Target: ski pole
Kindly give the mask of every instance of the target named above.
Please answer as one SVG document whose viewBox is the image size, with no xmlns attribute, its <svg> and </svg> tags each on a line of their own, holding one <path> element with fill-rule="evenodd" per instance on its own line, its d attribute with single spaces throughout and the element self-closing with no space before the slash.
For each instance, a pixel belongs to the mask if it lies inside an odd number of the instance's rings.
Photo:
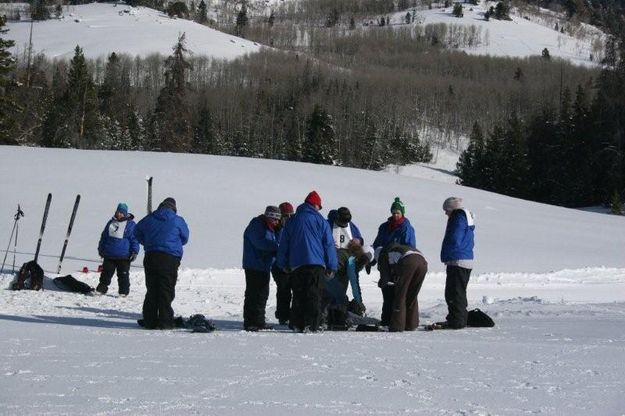
<svg viewBox="0 0 625 416">
<path fill-rule="evenodd" d="M 37 245 L 34 261 L 36 263 L 37 261 L 41 245 L 43 233 L 44 233 L 47 219 L 50 206 L 52 198 L 52 195 L 53 194 L 49 193 L 47 198 L 43 217 L 41 226 L 40 233 Z"/>
<path fill-rule="evenodd" d="M 146 177 L 147 185 L 147 213 L 148 215 L 152 213 L 152 188 L 153 178 L 153 176 Z"/>
<path fill-rule="evenodd" d="M 75 201 L 67 231 L 66 236 L 60 257 L 58 266 L 57 270 L 57 274 L 60 274 L 63 260 L 66 250 L 68 243 L 69 238 L 72 230 L 78 207 L 80 200 L 80 195 L 77 195 Z"/>
<path fill-rule="evenodd" d="M 8 244 L 0 271 L 3 271 L 7 257 L 8 253 L 14 233 L 15 233 L 14 259 L 13 262 L 13 273 L 15 268 L 15 257 L 17 242 L 18 220 L 25 215 L 24 214 L 20 207 L 19 203 L 18 205 L 17 212 L 14 216 L 14 223 L 10 238 Z"/>
</svg>

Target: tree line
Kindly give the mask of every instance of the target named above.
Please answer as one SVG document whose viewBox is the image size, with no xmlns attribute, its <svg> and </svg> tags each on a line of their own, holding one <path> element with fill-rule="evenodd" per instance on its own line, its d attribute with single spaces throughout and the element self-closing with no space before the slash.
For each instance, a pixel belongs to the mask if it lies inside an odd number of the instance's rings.
<svg viewBox="0 0 625 416">
<path fill-rule="evenodd" d="M 470 144 L 458 162 L 458 174 L 462 184 L 517 197 L 564 206 L 575 207 L 603 204 L 611 206 L 614 212 L 621 213 L 623 198 L 625 194 L 625 37 L 622 32 L 618 38 L 613 37 L 606 55 L 605 66 L 595 83 L 589 87 L 595 90 L 593 95 L 588 86 L 578 85 L 574 93 L 567 88 L 562 93 L 558 106 L 544 106 L 529 118 L 523 118 L 513 113 L 506 122 L 494 126 L 487 135 L 478 123 L 474 124 L 470 138 Z"/>
</svg>

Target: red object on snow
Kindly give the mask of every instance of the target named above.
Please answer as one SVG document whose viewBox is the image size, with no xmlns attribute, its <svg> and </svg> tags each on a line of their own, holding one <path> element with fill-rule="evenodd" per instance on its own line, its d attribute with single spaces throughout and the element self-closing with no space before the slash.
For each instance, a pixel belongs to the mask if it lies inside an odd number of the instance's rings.
<svg viewBox="0 0 625 416">
<path fill-rule="evenodd" d="M 86 266 L 84 266 L 82 270 L 82 273 L 88 273 L 89 271 L 88 267 Z"/>
<path fill-rule="evenodd" d="M 101 273 L 103 270 L 103 265 L 98 265 L 98 267 L 97 272 Z"/>
</svg>

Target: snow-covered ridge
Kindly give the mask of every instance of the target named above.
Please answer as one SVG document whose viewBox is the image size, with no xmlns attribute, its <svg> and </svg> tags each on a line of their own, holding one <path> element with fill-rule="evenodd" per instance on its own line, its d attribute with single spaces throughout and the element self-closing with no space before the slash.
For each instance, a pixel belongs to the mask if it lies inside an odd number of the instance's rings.
<svg viewBox="0 0 625 416">
<path fill-rule="evenodd" d="M 186 44 L 188 49 L 196 55 L 212 57 L 218 59 L 233 59 L 245 54 L 258 51 L 261 46 L 253 42 L 223 33 L 191 21 L 182 19 L 173 19 L 156 10 L 143 7 L 132 7 L 121 4 L 94 3 L 80 6 L 64 6 L 62 19 L 53 19 L 33 23 L 33 53 L 42 53 L 52 58 L 71 58 L 77 45 L 81 47 L 86 57 L 93 58 L 106 57 L 112 52 L 143 56 L 154 54 L 170 55 L 173 47 L 182 33 L 186 33 Z M 7 23 L 9 31 L 5 36 L 15 41 L 14 51 L 19 55 L 27 51 L 30 29 L 30 21 Z"/>
</svg>

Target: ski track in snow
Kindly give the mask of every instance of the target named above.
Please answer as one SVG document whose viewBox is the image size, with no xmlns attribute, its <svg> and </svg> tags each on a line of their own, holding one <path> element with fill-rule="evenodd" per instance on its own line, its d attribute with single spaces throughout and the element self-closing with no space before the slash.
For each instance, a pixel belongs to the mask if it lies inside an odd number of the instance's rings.
<svg viewBox="0 0 625 416">
<path fill-rule="evenodd" d="M 142 272 L 132 272 L 130 297 L 119 299 L 115 280 L 106 296 L 86 296 L 58 291 L 47 277 L 44 292 L 1 290 L 0 323 L 2 330 L 0 369 L 0 414 L 104 414 L 218 414 L 379 415 L 392 414 L 443 415 L 594 414 L 619 415 L 624 407 L 625 334 L 619 330 L 625 322 L 625 305 L 614 291 L 611 299 L 601 287 L 605 285 L 621 292 L 625 287 L 625 270 L 600 268 L 541 274 L 488 274 L 475 276 L 469 286 L 469 307 L 481 307 L 495 318 L 496 328 L 406 333 L 346 333 L 294 334 L 282 327 L 271 332 L 247 333 L 241 330 L 244 273 L 241 269 L 218 270 L 183 269 L 180 273 L 174 309 L 183 316 L 201 312 L 215 321 L 219 330 L 211 334 L 195 334 L 184 331 L 144 331 L 137 328 L 144 292 Z M 421 323 L 443 318 L 447 310 L 443 299 L 444 273 L 430 273 L 420 295 Z M 371 316 L 379 316 L 381 300 L 374 273 L 363 276 L 363 295 Z M 98 274 L 76 274 L 79 279 L 96 286 Z M 275 308 L 274 284 L 266 313 L 271 322 Z M 509 296 L 525 284 L 528 296 Z M 560 295 L 543 290 L 551 284 L 558 286 Z M 6 287 L 11 277 L 3 274 L 0 283 Z M 602 303 L 586 302 L 601 297 Z"/>
</svg>

